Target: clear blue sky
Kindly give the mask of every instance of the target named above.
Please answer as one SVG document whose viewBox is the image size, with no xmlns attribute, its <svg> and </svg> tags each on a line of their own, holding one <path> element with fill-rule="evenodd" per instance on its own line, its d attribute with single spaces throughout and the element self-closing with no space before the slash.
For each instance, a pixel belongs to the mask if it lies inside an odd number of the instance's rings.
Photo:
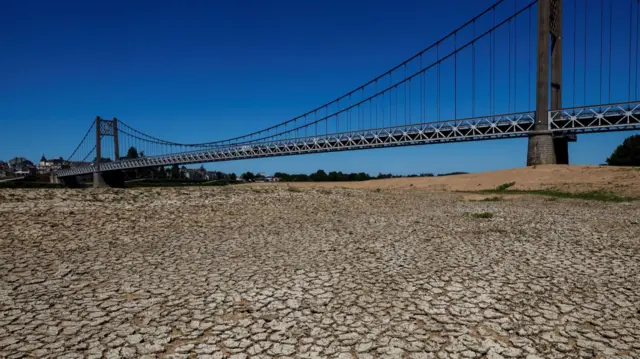
<svg viewBox="0 0 640 359">
<path fill-rule="evenodd" d="M 187 143 L 211 141 L 238 135 L 292 118 L 345 93 L 416 53 L 489 6 L 494 0 L 425 1 L 421 0 L 374 0 L 366 2 L 338 0 L 212 1 L 79 1 L 3 0 L 0 19 L 0 160 L 22 155 L 36 162 L 43 153 L 50 157 L 69 156 L 95 117 L 116 117 L 141 130 L 159 137 Z M 517 139 L 298 156 L 207 164 L 207 168 L 230 172 L 311 172 L 318 169 L 376 173 L 405 173 L 491 170 L 525 165 L 526 139 Z M 578 142 L 570 144 L 571 163 L 599 165 L 630 132 L 578 136 Z M 565 81 L 571 81 L 570 75 L 565 73 Z"/>
</svg>

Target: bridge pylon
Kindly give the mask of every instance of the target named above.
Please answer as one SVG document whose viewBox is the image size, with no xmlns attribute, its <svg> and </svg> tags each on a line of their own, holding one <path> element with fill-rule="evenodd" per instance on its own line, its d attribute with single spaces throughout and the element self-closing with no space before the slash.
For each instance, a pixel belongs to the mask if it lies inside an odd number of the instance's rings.
<svg viewBox="0 0 640 359">
<path fill-rule="evenodd" d="M 527 159 L 527 166 L 560 163 L 568 164 L 568 138 L 564 136 L 554 136 L 549 130 L 549 100 L 551 96 L 551 110 L 562 109 L 562 0 L 538 0 L 538 45 L 536 91 L 536 115 L 534 131 L 529 137 Z M 551 84 L 549 79 L 551 71 Z"/>
<path fill-rule="evenodd" d="M 97 116 L 95 121 L 96 137 L 96 159 L 94 165 L 95 170 L 93 174 L 93 188 L 110 187 L 114 184 L 108 182 L 115 182 L 113 181 L 104 181 L 108 179 L 116 178 L 116 187 L 119 183 L 119 176 L 108 175 L 106 179 L 101 169 L 102 155 L 102 150 L 101 139 L 104 137 L 113 137 L 114 141 L 114 160 L 119 160 L 119 148 L 117 119 L 107 120 L 101 118 Z"/>
</svg>

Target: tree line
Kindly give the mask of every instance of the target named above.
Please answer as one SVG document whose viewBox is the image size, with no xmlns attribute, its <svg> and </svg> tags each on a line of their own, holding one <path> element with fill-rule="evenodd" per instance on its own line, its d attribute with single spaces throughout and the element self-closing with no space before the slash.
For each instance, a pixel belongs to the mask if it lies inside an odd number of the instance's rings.
<svg viewBox="0 0 640 359">
<path fill-rule="evenodd" d="M 308 182 L 343 181 L 363 181 L 367 180 L 404 177 L 429 177 L 465 174 L 468 172 L 454 172 L 439 174 L 427 173 L 404 175 L 406 176 L 380 173 L 375 177 L 363 172 L 355 173 L 345 173 L 338 171 L 325 172 L 321 169 L 311 174 L 291 174 L 284 172 L 276 172 L 274 176 L 285 182 Z M 624 140 L 613 152 L 606 160 L 606 164 L 612 166 L 640 166 L 640 135 L 632 135 Z M 126 171 L 129 178 L 154 178 L 183 179 L 186 168 L 185 166 L 180 167 L 175 164 L 170 167 L 160 167 L 143 168 Z M 138 152 L 135 147 L 130 147 L 127 152 L 127 156 L 121 157 L 122 160 L 139 158 L 145 156 L 144 151 Z M 239 177 L 246 181 L 252 181 L 260 178 L 264 176 L 250 172 L 245 172 Z M 234 182 L 238 179 L 235 173 L 226 174 L 222 172 L 216 172 L 217 178 L 225 178 Z M 102 163 L 113 161 L 109 158 L 101 158 Z M 198 171 L 203 172 L 206 171 L 202 165 Z M 94 158 L 94 163 L 97 159 L 98 158 Z"/>
<path fill-rule="evenodd" d="M 368 180 L 392 178 L 409 177 L 427 177 L 442 176 L 458 174 L 463 174 L 466 172 L 455 172 L 435 175 L 430 173 L 413 174 L 406 176 L 387 174 L 380 173 L 376 177 L 363 172 L 355 173 L 344 173 L 340 171 L 335 171 L 327 172 L 321 169 L 311 174 L 290 174 L 283 172 L 277 172 L 273 175 L 284 182 L 334 182 L 357 181 L 364 181 Z M 240 176 L 246 180 L 250 180 L 259 178 L 249 172 Z"/>
</svg>

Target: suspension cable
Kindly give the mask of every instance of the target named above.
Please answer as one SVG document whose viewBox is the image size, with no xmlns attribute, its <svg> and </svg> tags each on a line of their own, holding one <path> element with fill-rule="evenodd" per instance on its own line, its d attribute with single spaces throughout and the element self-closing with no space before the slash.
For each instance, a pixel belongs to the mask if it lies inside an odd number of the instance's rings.
<svg viewBox="0 0 640 359">
<path fill-rule="evenodd" d="M 78 150 L 83 144 L 94 127 L 95 125 L 95 121 L 92 121 L 92 123 L 89 129 L 84 136 L 81 141 L 70 156 L 68 157 L 68 161 L 72 161 L 71 160 Z"/>
<path fill-rule="evenodd" d="M 466 43 L 458 48 L 457 52 L 462 51 L 468 47 L 470 47 L 472 43 L 481 39 L 494 32 L 498 28 L 506 24 L 514 17 L 529 9 L 538 2 L 534 0 L 509 18 L 502 21 L 490 29 L 479 35 L 474 39 Z M 454 53 L 450 53 L 445 56 L 443 56 L 437 61 L 408 77 L 407 76 L 407 81 L 435 67 L 437 68 L 441 63 L 450 58 L 453 57 Z M 393 83 L 388 87 L 379 91 L 378 93 L 371 95 L 368 99 L 383 95 L 384 93 L 391 92 L 395 89 L 397 90 L 397 86 L 403 83 L 405 79 L 397 83 Z M 334 116 L 338 114 L 343 113 L 350 108 L 346 108 L 337 112 L 330 115 L 330 116 Z M 314 122 L 325 121 L 328 117 L 320 119 Z M 391 100 L 392 95 L 390 93 L 390 106 L 394 106 Z M 390 126 L 394 125 L 391 117 L 390 119 Z M 357 103 L 352 105 L 352 107 L 361 104 Z M 392 111 L 390 108 L 390 116 L 392 117 Z M 264 140 L 267 138 L 262 138 L 259 140 Z M 235 143 L 239 145 L 243 143 Z M 298 128 L 304 127 L 303 125 Z"/>
<path fill-rule="evenodd" d="M 372 84 L 377 80 L 385 77 L 421 55 L 432 49 L 442 42 L 446 40 L 469 25 L 472 22 L 480 18 L 497 7 L 506 0 L 498 0 L 498 1 L 476 16 L 451 32 L 439 40 L 405 61 L 366 83 L 360 86 L 346 94 L 311 111 L 307 112 L 307 114 L 312 113 L 316 110 L 332 105 L 337 101 L 346 97 L 350 94 Z M 189 144 L 193 146 L 208 145 L 215 145 L 223 142 L 244 139 L 248 136 L 263 133 L 266 129 L 257 131 L 250 134 L 212 142 L 197 144 Z M 292 119 L 269 127 L 269 129 L 274 129 L 284 125 L 284 124 L 293 122 L 304 116 L 302 115 Z"/>
<path fill-rule="evenodd" d="M 442 57 L 438 54 L 438 61 L 406 78 L 403 82 L 408 81 L 414 77 L 421 74 L 435 66 L 438 66 L 438 98 L 438 115 L 440 119 L 441 106 L 440 95 L 440 77 L 441 63 L 471 45 L 475 42 L 489 34 L 493 35 L 496 29 L 509 22 L 516 16 L 526 10 L 530 9 L 538 0 L 532 1 L 512 16 L 496 25 L 495 22 L 496 12 L 495 7 L 505 0 L 501 0 L 488 9 L 482 14 L 477 16 L 476 19 L 489 11 L 492 11 L 494 22 L 494 26 L 490 29 L 475 38 L 461 47 L 457 47 L 454 52 Z M 344 96 L 324 106 L 318 108 L 325 107 L 326 117 L 301 126 L 263 138 L 252 139 L 248 141 L 253 142 L 284 135 L 293 131 L 298 131 L 303 127 L 314 125 L 320 121 L 325 121 L 325 126 L 328 134 L 328 117 L 336 116 L 353 107 L 361 104 L 362 101 L 352 105 L 345 109 L 339 109 L 334 113 L 330 115 L 329 110 L 327 106 L 334 103 L 338 103 Z M 223 143 L 227 143 L 231 144 L 231 142 L 240 139 L 245 139 L 251 136 L 264 133 L 267 130 L 261 130 L 251 134 L 229 139 L 219 141 L 194 144 L 180 144 L 173 142 L 163 140 L 144 134 L 145 137 L 152 138 L 153 142 L 179 146 L 192 147 L 210 147 Z M 364 100 L 365 101 L 375 97 L 381 96 L 385 93 L 391 91 L 396 90 L 396 96 L 398 90 L 397 86 L 402 83 L 392 84 L 390 87 L 382 90 Z M 437 52 L 439 52 L 439 44 L 445 39 L 442 39 L 427 49 L 435 47 Z M 268 129 L 274 129 L 284 125 L 286 123 L 291 123 L 292 120 L 271 127 Z M 493 71 L 493 87 L 495 87 L 495 71 Z M 375 83 L 376 79 L 381 78 L 379 77 L 366 83 L 368 84 Z M 390 107 L 393 106 L 391 93 L 390 95 Z M 392 75 L 389 71 L 382 76 L 388 75 L 392 77 Z M 239 142 L 234 145 L 249 143 L 247 142 Z M 390 117 L 394 109 L 390 108 Z M 362 86 L 356 89 L 356 91 L 362 89 Z M 456 33 L 454 30 L 449 36 Z M 406 62 L 393 69 L 404 65 Z M 495 48 L 495 40 L 493 45 Z M 412 58 L 419 56 L 419 54 Z"/>
</svg>

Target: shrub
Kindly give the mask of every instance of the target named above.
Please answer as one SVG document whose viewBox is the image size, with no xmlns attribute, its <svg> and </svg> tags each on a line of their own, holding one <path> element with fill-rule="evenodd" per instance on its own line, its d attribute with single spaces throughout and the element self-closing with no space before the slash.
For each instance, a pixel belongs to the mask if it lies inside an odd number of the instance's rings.
<svg viewBox="0 0 640 359">
<path fill-rule="evenodd" d="M 507 182 L 509 183 L 504 183 L 496 187 L 495 191 L 504 191 L 511 187 L 515 185 L 515 182 Z"/>
</svg>

